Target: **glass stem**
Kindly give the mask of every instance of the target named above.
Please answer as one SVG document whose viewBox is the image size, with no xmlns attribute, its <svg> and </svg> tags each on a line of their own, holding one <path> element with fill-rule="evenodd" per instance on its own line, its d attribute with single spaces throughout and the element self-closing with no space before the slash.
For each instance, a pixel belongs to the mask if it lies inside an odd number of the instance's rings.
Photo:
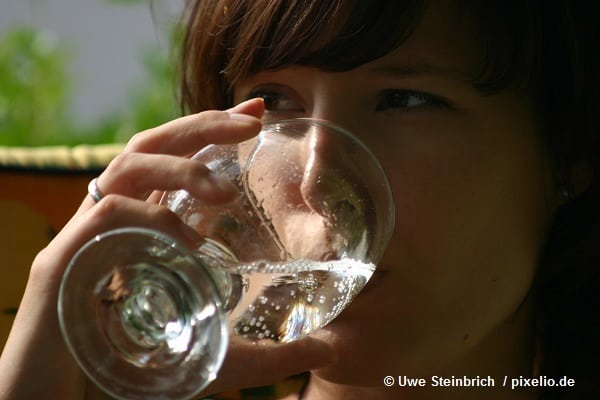
<svg viewBox="0 0 600 400">
<path fill-rule="evenodd" d="M 224 246 L 210 239 L 207 239 L 196 251 L 195 256 L 206 268 L 207 272 L 211 275 L 223 302 L 224 311 L 228 312 L 236 306 L 242 294 L 245 286 L 242 277 L 234 269 L 239 263 L 236 257 Z"/>
<path fill-rule="evenodd" d="M 188 319 L 190 314 L 188 297 L 189 287 L 178 275 L 158 267 L 144 265 L 132 281 L 121 310 L 121 318 L 124 330 L 132 341 L 140 346 L 149 348 L 156 346 L 162 341 L 172 339 L 180 335 L 189 323 Z M 224 311 L 228 312 L 236 306 L 242 294 L 244 286 L 242 278 L 236 271 L 237 260 L 234 255 L 223 246 L 208 239 L 194 254 L 195 258 L 201 263 L 205 271 L 210 275 L 221 300 Z"/>
</svg>

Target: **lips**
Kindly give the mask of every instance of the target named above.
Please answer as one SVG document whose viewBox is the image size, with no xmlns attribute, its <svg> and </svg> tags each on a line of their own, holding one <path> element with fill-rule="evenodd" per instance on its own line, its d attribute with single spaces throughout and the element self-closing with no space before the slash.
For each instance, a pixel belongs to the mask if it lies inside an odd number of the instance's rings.
<svg viewBox="0 0 600 400">
<path fill-rule="evenodd" d="M 383 267 L 378 266 L 373 273 L 373 274 L 369 281 L 359 294 L 358 293 L 357 299 L 359 299 L 364 295 L 370 293 L 374 291 L 381 285 L 389 271 Z"/>
</svg>

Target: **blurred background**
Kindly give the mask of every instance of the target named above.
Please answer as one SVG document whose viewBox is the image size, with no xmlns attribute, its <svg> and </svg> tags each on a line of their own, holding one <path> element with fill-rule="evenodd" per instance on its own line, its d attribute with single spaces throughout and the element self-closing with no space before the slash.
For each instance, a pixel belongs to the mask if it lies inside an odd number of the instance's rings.
<svg viewBox="0 0 600 400">
<path fill-rule="evenodd" d="M 176 23 L 185 0 L 0 0 L 0 222 L 0 339 L 1 351 L 18 308 L 32 261 L 37 254 L 69 220 L 86 194 L 88 182 L 102 170 L 133 134 L 171 119 L 178 114 L 173 81 L 175 59 L 172 50 L 177 44 Z"/>
<path fill-rule="evenodd" d="M 174 46 L 178 38 L 176 25 L 185 0 L 0 0 L 0 146 L 42 146 L 117 143 L 125 142 L 136 132 L 160 124 L 178 115 L 174 79 Z"/>
</svg>

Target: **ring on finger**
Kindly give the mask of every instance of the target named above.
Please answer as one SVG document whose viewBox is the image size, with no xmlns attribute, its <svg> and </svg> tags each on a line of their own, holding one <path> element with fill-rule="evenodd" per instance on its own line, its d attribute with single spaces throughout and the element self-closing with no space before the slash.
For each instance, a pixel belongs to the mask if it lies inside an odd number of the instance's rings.
<svg viewBox="0 0 600 400">
<path fill-rule="evenodd" d="M 94 178 L 89 182 L 88 187 L 88 193 L 93 200 L 97 203 L 101 200 L 104 196 L 98 187 L 98 178 Z"/>
</svg>

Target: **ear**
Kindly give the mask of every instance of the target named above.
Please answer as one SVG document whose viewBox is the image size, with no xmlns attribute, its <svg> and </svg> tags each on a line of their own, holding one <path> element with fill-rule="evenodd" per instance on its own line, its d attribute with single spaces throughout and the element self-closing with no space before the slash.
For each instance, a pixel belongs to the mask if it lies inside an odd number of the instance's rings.
<svg viewBox="0 0 600 400">
<path fill-rule="evenodd" d="M 592 182 L 593 176 L 593 170 L 589 161 L 587 160 L 580 160 L 569 166 L 567 170 L 566 183 L 559 188 L 560 191 L 561 203 L 564 204 L 574 199 L 588 190 Z"/>
</svg>

